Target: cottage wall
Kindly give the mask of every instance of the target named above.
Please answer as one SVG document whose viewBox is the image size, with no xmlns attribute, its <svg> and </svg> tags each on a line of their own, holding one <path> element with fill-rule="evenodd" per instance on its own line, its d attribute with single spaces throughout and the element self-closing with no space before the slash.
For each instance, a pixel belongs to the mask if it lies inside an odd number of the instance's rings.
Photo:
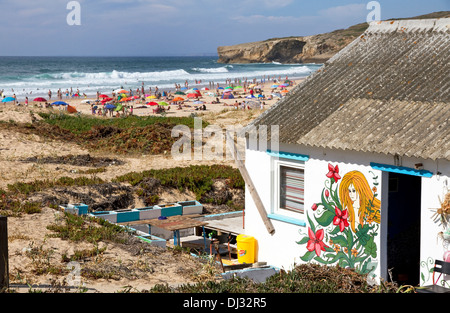
<svg viewBox="0 0 450 313">
<path fill-rule="evenodd" d="M 398 165 L 403 167 L 414 168 L 417 163 L 423 163 L 423 169 L 434 173 L 431 178 L 421 177 L 421 221 L 420 254 L 422 278 L 423 283 L 429 280 L 429 268 L 434 259 L 442 259 L 443 254 L 448 248 L 443 240 L 438 238 L 438 234 L 444 228 L 432 219 L 433 209 L 440 206 L 439 197 L 441 201 L 449 187 L 450 179 L 450 162 L 443 160 L 439 161 L 423 160 L 405 157 L 395 158 L 387 155 L 324 149 L 280 144 L 280 151 L 310 156 L 305 163 L 305 214 L 294 214 L 296 221 L 287 221 L 277 217 L 273 202 L 274 194 L 272 183 L 272 157 L 266 152 L 247 148 L 245 162 L 248 171 L 269 216 L 274 217 L 271 221 L 275 229 L 275 234 L 269 234 L 250 195 L 246 190 L 245 225 L 245 233 L 255 237 L 258 243 L 258 260 L 288 270 L 296 264 L 307 262 L 315 262 L 332 265 L 338 264 L 345 265 L 351 263 L 351 267 L 366 271 L 375 279 L 387 277 L 387 247 L 386 243 L 387 233 L 387 215 L 388 173 L 373 167 L 373 163 Z M 343 222 L 343 233 L 333 222 L 326 224 L 320 218 L 326 209 L 321 203 L 335 204 L 330 193 L 340 202 L 342 213 L 347 209 L 338 192 L 345 176 L 354 171 L 359 172 L 366 180 L 374 197 L 380 201 L 379 217 L 377 223 L 376 208 L 369 219 L 358 226 L 357 217 L 354 227 L 347 216 L 347 223 Z M 327 251 L 320 250 L 320 256 L 314 251 L 309 251 L 311 236 L 311 232 L 328 248 Z M 364 245 L 348 244 L 357 240 L 357 230 L 365 232 Z M 338 174 L 339 179 L 331 184 L 332 178 L 327 177 L 330 167 Z M 343 255 L 353 254 L 352 260 L 347 260 Z M 346 245 L 353 248 L 349 253 L 346 249 Z M 323 232 L 323 238 L 319 238 L 321 228 Z"/>
</svg>

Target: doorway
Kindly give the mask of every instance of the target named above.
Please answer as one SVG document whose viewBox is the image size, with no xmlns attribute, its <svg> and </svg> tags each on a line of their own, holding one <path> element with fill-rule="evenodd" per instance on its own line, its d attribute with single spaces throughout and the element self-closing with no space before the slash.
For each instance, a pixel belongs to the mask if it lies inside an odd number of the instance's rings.
<svg viewBox="0 0 450 313">
<path fill-rule="evenodd" d="M 394 173 L 389 173 L 388 213 L 387 248 L 387 268 L 393 281 L 399 284 L 406 284 L 415 286 L 419 284 L 420 274 L 420 228 L 421 194 L 421 177 Z"/>
</svg>

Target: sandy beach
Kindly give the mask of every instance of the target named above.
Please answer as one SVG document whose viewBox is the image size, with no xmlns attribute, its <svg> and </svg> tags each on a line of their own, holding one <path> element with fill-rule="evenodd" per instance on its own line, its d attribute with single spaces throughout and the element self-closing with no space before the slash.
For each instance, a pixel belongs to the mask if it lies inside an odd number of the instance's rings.
<svg viewBox="0 0 450 313">
<path fill-rule="evenodd" d="M 122 161 L 120 165 L 106 167 L 104 172 L 96 173 L 95 176 L 107 181 L 121 175 L 136 171 L 198 165 L 208 165 L 219 164 L 235 166 L 233 160 L 198 160 L 176 161 L 169 155 L 136 155 L 128 156 L 89 151 L 74 143 L 51 139 L 33 134 L 28 134 L 6 127 L 0 129 L 0 170 L 2 174 L 0 188 L 7 190 L 9 184 L 39 180 L 53 180 L 63 176 L 76 177 L 87 176 L 82 172 L 90 167 L 76 167 L 65 163 L 53 164 L 24 162 L 24 159 L 32 157 L 58 157 L 70 155 L 90 155 L 96 157 L 112 157 Z M 158 250 L 139 244 L 128 246 L 99 242 L 99 248 L 108 248 L 100 257 L 83 263 L 83 268 L 100 266 L 111 270 L 120 276 L 113 279 L 83 279 L 82 282 L 89 292 L 119 292 L 127 285 L 129 290 L 136 291 L 148 289 L 157 284 L 167 284 L 171 286 L 196 282 L 212 270 L 194 258 L 167 250 Z M 76 243 L 56 238 L 49 237 L 50 232 L 46 227 L 61 220 L 61 212 L 45 206 L 41 213 L 8 218 L 9 268 L 11 289 L 15 292 L 28 292 L 33 289 L 46 291 L 65 284 L 67 277 L 52 274 L 36 275 L 36 266 L 46 267 L 47 261 L 60 266 L 62 257 L 83 249 L 89 249 L 90 245 L 86 243 Z M 242 105 L 239 109 L 234 108 L 234 103 L 247 101 L 248 92 L 241 91 L 235 94 L 235 99 L 222 99 L 218 96 L 201 91 L 202 95 L 200 99 L 206 106 L 206 111 L 197 111 L 192 100 L 186 101 L 180 111 L 175 105 L 171 105 L 165 116 L 188 116 L 194 113 L 210 123 L 224 128 L 228 125 L 245 125 L 275 103 L 278 99 L 266 100 L 263 109 L 256 107 L 244 110 Z M 0 102 L 0 121 L 7 124 L 26 124 L 40 119 L 38 112 L 64 111 L 65 106 L 41 107 L 42 103 L 30 101 L 28 106 Z M 83 115 L 92 116 L 91 105 L 82 101 L 96 101 L 93 97 L 83 99 L 62 99 Z M 162 192 L 160 196 L 161 201 L 169 202 L 192 199 L 194 195 L 189 192 Z M 134 106 L 133 114 L 139 116 L 158 116 L 151 106 L 135 101 L 129 104 Z M 269 95 L 273 89 L 269 83 L 261 87 L 264 95 Z M 300 82 L 295 80 L 294 85 L 285 88 L 289 91 Z M 95 117 L 109 119 L 114 117 L 94 115 Z M 220 103 L 211 103 L 219 97 Z M 92 192 L 86 189 L 79 192 Z M 135 205 L 142 205 L 137 200 Z M 58 99 L 51 99 L 51 103 Z"/>
<path fill-rule="evenodd" d="M 79 96 L 74 97 L 63 95 L 59 98 L 54 92 L 51 98 L 46 97 L 47 102 L 35 102 L 32 96 L 28 98 L 28 106 L 25 106 L 25 98 L 18 98 L 19 105 L 10 102 L 0 104 L 5 108 L 46 108 L 56 111 L 63 111 L 67 110 L 67 106 L 63 105 L 51 105 L 52 103 L 60 101 L 67 103 L 82 114 L 108 118 L 117 117 L 117 112 L 110 113 L 101 111 L 100 114 L 98 109 L 104 109 L 106 104 L 111 104 L 116 105 L 120 103 L 124 109 L 118 112 L 122 116 L 131 114 L 139 116 L 155 116 L 161 113 L 154 112 L 158 106 L 154 103 L 164 102 L 169 105 L 159 106 L 165 110 L 163 115 L 176 117 L 187 116 L 195 113 L 219 112 L 225 109 L 248 109 L 249 103 L 252 109 L 266 109 L 278 101 L 280 96 L 284 96 L 296 85 L 304 79 L 292 79 L 290 84 L 286 86 L 274 87 L 274 85 L 280 85 L 285 84 L 285 78 L 280 81 L 273 81 L 264 83 L 250 84 L 241 88 L 232 89 L 233 99 L 221 97 L 229 89 L 221 87 L 220 89 L 210 90 L 206 87 L 199 86 L 197 89 L 200 96 L 195 98 L 189 97 L 189 93 L 181 94 L 176 93 L 176 89 L 168 90 L 159 90 L 161 96 L 157 99 L 153 88 L 152 94 L 137 94 L 135 89 L 130 96 L 130 92 L 122 94 L 122 99 L 126 97 L 134 97 L 137 98 L 129 101 L 117 101 L 118 94 L 108 93 L 99 93 L 99 95 L 105 95 L 114 100 L 101 103 L 104 98 L 101 97 L 97 99 L 97 95 L 84 95 L 82 91 L 79 92 Z M 93 115 L 93 107 L 96 107 L 95 113 Z M 201 110 L 204 104 L 206 110 Z M 148 104 L 153 102 L 153 106 Z M 252 94 L 253 92 L 253 97 L 249 98 Z"/>
</svg>

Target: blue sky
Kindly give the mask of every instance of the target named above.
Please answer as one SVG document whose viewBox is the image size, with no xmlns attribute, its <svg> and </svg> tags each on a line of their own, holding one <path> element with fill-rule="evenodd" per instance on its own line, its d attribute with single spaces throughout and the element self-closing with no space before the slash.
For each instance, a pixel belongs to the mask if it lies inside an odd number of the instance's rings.
<svg viewBox="0 0 450 313">
<path fill-rule="evenodd" d="M 94 56 L 125 56 L 198 55 L 215 53 L 218 46 L 229 45 L 278 37 L 311 35 L 348 27 L 355 24 L 365 22 L 370 11 L 366 8 L 369 1 L 347 0 L 343 1 L 331 0 L 162 0 L 79 0 L 81 25 L 68 26 L 67 15 L 72 11 L 67 9 L 68 0 L 0 0 L 2 15 L 0 22 L 0 55 L 19 56 L 26 55 L 39 56 L 44 55 L 77 56 L 81 55 Z M 409 17 L 439 11 L 450 11 L 450 0 L 380 0 L 381 10 L 381 19 Z"/>
</svg>

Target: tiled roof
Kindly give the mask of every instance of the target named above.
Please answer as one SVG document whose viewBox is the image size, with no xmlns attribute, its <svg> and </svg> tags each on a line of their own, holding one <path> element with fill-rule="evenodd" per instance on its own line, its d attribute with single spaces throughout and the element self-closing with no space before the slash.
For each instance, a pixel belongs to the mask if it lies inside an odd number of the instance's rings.
<svg viewBox="0 0 450 313">
<path fill-rule="evenodd" d="M 450 62 L 450 18 L 443 19 L 391 21 L 372 23 L 364 34 L 327 62 L 322 68 L 296 87 L 284 98 L 255 120 L 251 125 L 279 125 L 280 142 L 378 153 L 395 154 L 435 159 L 443 158 L 450 160 Z"/>
</svg>

